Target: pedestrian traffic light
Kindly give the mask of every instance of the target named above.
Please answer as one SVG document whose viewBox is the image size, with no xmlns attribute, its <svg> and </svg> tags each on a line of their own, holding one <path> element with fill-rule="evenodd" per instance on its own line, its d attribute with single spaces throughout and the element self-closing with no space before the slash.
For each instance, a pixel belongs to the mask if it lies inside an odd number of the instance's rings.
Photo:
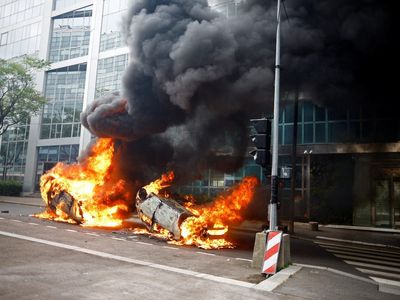
<svg viewBox="0 0 400 300">
<path fill-rule="evenodd" d="M 270 164 L 270 157 L 271 135 L 271 120 L 266 118 L 260 119 L 250 119 L 251 126 L 250 130 L 251 130 L 250 136 L 254 146 L 257 149 L 250 151 L 250 155 L 252 155 L 256 163 L 257 164 L 265 167 Z"/>
</svg>

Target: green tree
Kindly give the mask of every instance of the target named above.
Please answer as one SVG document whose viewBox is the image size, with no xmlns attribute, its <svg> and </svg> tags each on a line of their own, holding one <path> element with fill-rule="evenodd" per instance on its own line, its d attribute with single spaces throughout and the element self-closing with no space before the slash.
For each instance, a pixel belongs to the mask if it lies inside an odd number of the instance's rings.
<svg viewBox="0 0 400 300">
<path fill-rule="evenodd" d="M 34 77 L 36 72 L 46 68 L 50 65 L 46 61 L 27 56 L 20 61 L 13 61 L 0 59 L 0 136 L 2 135 L 12 126 L 28 120 L 30 116 L 35 115 L 42 107 L 46 101 L 46 100 L 37 89 L 36 91 Z"/>
</svg>

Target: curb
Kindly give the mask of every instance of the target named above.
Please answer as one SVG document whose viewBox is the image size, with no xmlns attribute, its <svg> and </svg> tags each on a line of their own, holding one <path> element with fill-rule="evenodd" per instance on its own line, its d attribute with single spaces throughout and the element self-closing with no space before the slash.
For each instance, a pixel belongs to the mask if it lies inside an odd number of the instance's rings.
<svg viewBox="0 0 400 300">
<path fill-rule="evenodd" d="M 371 279 L 366 278 L 349 273 L 332 268 L 328 267 L 314 265 L 302 264 L 294 263 L 293 265 L 301 267 L 308 268 L 323 270 L 331 272 L 337 274 L 345 276 L 351 278 L 355 279 L 368 283 L 375 285 L 377 285 L 379 284 L 375 281 Z"/>
<path fill-rule="evenodd" d="M 363 231 L 375 232 L 390 233 L 395 233 L 400 234 L 400 230 L 399 229 L 385 228 L 367 227 L 359 226 L 339 225 L 330 224 L 332 225 L 327 224 L 329 225 L 319 225 L 327 228 L 340 229 L 350 230 Z"/>
<path fill-rule="evenodd" d="M 400 295 L 400 282 L 391 280 L 383 279 L 384 278 L 370 277 L 374 280 L 379 284 L 378 290 L 385 293 L 388 293 L 396 295 Z"/>
<path fill-rule="evenodd" d="M 252 287 L 253 289 L 271 292 L 283 283 L 300 270 L 301 270 L 302 266 L 294 265 L 290 265 L 290 266 L 284 269 L 283 269 L 267 279 Z"/>
</svg>

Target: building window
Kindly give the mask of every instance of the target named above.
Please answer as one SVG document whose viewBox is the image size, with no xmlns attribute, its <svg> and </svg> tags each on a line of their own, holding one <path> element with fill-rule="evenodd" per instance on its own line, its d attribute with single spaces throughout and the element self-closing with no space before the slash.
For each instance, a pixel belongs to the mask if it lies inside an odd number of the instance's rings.
<svg viewBox="0 0 400 300">
<path fill-rule="evenodd" d="M 121 29 L 121 20 L 123 15 L 126 11 L 128 7 L 128 0 L 104 0 L 104 6 L 102 24 L 101 31 L 100 48 L 100 52 L 124 46 L 122 34 Z"/>
<path fill-rule="evenodd" d="M 19 27 L 9 31 L 2 34 L 0 38 L 0 58 L 7 59 L 24 55 L 37 55 L 40 46 L 41 22 L 36 22 L 30 24 Z"/>
<path fill-rule="evenodd" d="M 0 3 L 0 28 L 5 28 L 5 27 L 21 23 L 22 21 L 31 20 L 38 17 L 42 15 L 42 6 L 45 0 L 2 0 Z"/>
<path fill-rule="evenodd" d="M 28 140 L 29 132 L 29 120 L 28 120 L 20 125 L 14 126 L 8 129 L 2 136 L 0 148 L 0 172 L 1 179 L 6 180 L 14 180 L 23 181 L 24 174 L 26 162 L 26 157 Z"/>
<path fill-rule="evenodd" d="M 76 162 L 79 152 L 79 144 L 73 144 L 71 145 L 66 145 L 48 146 L 38 147 L 37 156 L 36 181 L 36 188 L 38 188 L 40 178 L 44 173 L 50 169 L 58 162 L 71 163 Z"/>
<path fill-rule="evenodd" d="M 128 55 L 124 54 L 119 56 L 102 59 L 98 61 L 97 77 L 96 84 L 96 97 L 106 94 L 111 92 L 120 90 L 122 81 L 122 77 L 127 66 L 128 62 Z"/>
<path fill-rule="evenodd" d="M 53 23 L 53 27 L 50 45 L 49 58 L 50 62 L 55 62 L 70 59 L 77 57 L 86 56 L 88 53 L 90 38 L 90 26 L 92 14 L 92 5 L 84 8 L 63 14 L 54 18 Z"/>
<path fill-rule="evenodd" d="M 342 143 L 348 141 L 347 128 L 347 123 L 345 122 L 329 122 L 328 125 L 329 139 L 328 143 Z"/>
<path fill-rule="evenodd" d="M 46 139 L 76 137 L 80 136 L 80 115 L 83 105 L 83 100 L 86 72 L 86 64 L 80 64 L 59 69 L 51 70 L 47 74 L 45 89 L 45 97 L 50 101 L 43 107 L 41 130 L 40 139 Z"/>
<path fill-rule="evenodd" d="M 54 0 L 54 10 L 57 10 L 62 9 L 69 6 L 72 6 L 78 3 L 83 0 Z"/>
<path fill-rule="evenodd" d="M 8 32 L 5 32 L 1 34 L 0 42 L 0 46 L 3 46 L 7 44 Z"/>
</svg>

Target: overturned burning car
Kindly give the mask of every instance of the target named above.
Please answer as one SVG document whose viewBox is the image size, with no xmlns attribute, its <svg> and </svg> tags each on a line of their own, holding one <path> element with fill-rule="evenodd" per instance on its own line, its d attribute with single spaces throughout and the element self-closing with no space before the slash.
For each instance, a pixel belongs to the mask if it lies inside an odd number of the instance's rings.
<svg viewBox="0 0 400 300">
<path fill-rule="evenodd" d="M 83 214 L 80 202 L 75 199 L 72 195 L 58 186 L 56 181 L 54 177 L 50 176 L 47 179 L 47 183 L 52 186 L 44 193 L 42 193 L 42 196 L 47 205 L 48 212 L 52 213 L 62 219 L 66 220 L 70 219 L 78 224 L 82 223 L 83 219 Z"/>
<path fill-rule="evenodd" d="M 177 240 L 181 240 L 181 223 L 189 217 L 194 217 L 193 213 L 173 199 L 163 197 L 151 192 L 148 194 L 145 188 L 141 188 L 137 194 L 136 201 L 136 207 L 138 215 L 141 220 L 150 232 L 157 231 L 160 227 L 168 231 L 171 238 Z"/>
</svg>

